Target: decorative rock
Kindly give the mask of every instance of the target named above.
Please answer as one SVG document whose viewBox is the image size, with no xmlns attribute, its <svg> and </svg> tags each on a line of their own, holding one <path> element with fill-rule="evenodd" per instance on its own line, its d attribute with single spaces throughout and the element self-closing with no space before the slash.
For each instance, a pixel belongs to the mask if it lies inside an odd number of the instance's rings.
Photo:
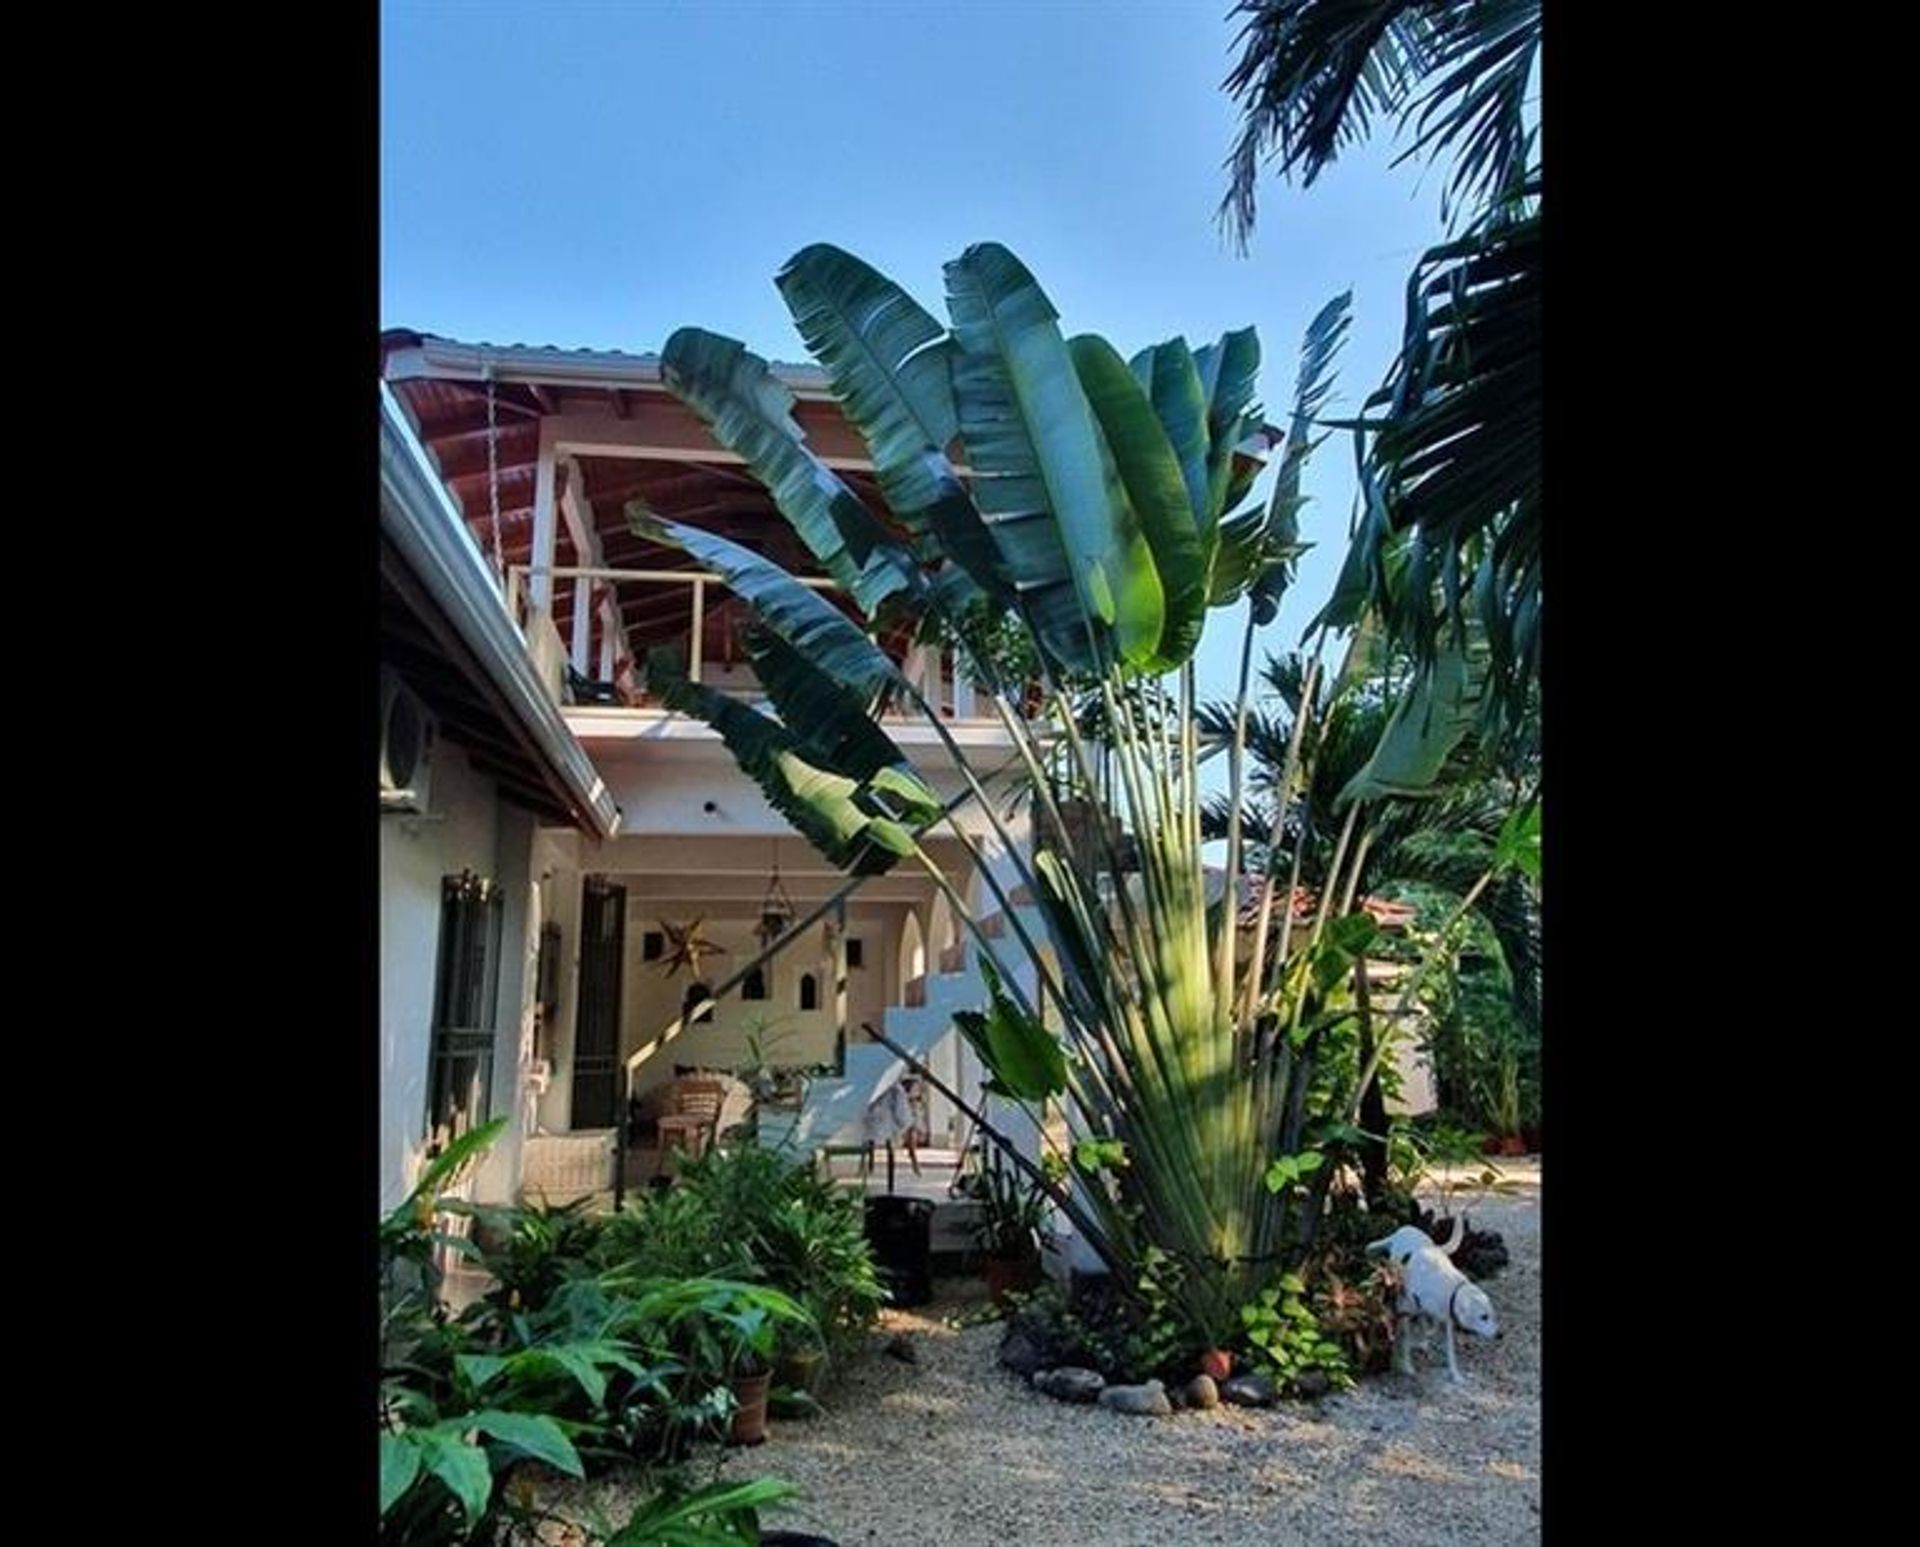
<svg viewBox="0 0 1920 1547">
<path fill-rule="evenodd" d="M 1033 1337 L 1017 1326 L 1007 1331 L 1000 1344 L 999 1361 L 1004 1367 L 1019 1375 L 1031 1377 L 1046 1364 L 1044 1352 Z"/>
<path fill-rule="evenodd" d="M 1038 1372 L 1032 1378 L 1035 1388 L 1052 1397 L 1067 1402 L 1091 1404 L 1099 1398 L 1105 1386 L 1105 1381 L 1098 1372 L 1081 1367 L 1066 1366 Z"/>
<path fill-rule="evenodd" d="M 1187 1406 L 1200 1410 L 1209 1410 L 1220 1405 L 1221 1397 L 1219 1387 L 1212 1377 L 1204 1373 L 1197 1376 L 1183 1388 L 1182 1395 Z"/>
<path fill-rule="evenodd" d="M 1318 1398 L 1326 1395 L 1331 1389 L 1331 1379 L 1323 1370 L 1311 1369 L 1302 1374 L 1297 1383 L 1299 1394 L 1307 1398 Z"/>
<path fill-rule="evenodd" d="M 1225 1401 L 1249 1407 L 1269 1407 L 1276 1401 L 1277 1393 L 1274 1384 L 1265 1376 L 1251 1372 L 1233 1377 L 1219 1386 L 1219 1394 Z"/>
<path fill-rule="evenodd" d="M 1156 1379 L 1137 1386 L 1114 1385 L 1107 1387 L 1099 1393 L 1099 1405 L 1114 1411 L 1143 1416 L 1169 1416 L 1173 1410 L 1160 1380 Z"/>
<path fill-rule="evenodd" d="M 918 1348 L 907 1335 L 901 1334 L 890 1339 L 883 1350 L 886 1355 L 902 1362 L 916 1365 L 919 1361 Z"/>
</svg>

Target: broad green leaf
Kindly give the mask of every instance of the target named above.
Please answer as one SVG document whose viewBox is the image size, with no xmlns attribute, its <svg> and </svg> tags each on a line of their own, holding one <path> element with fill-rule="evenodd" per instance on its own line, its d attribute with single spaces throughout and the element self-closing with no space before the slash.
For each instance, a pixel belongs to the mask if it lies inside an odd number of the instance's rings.
<svg viewBox="0 0 1920 1547">
<path fill-rule="evenodd" d="M 1149 399 L 1112 345 L 1096 335 L 1079 335 L 1068 341 L 1070 354 L 1152 556 L 1164 597 L 1163 631 L 1155 653 L 1144 669 L 1155 673 L 1173 670 L 1184 663 L 1197 645 L 1207 609 L 1207 563 L 1202 541 L 1175 453 Z"/>
<path fill-rule="evenodd" d="M 492 1490 L 491 1466 L 484 1451 L 463 1437 L 459 1427 L 467 1421 L 458 1419 L 421 1434 L 422 1462 L 426 1471 L 443 1482 L 459 1503 L 469 1524 L 477 1524 L 484 1515 Z"/>
<path fill-rule="evenodd" d="M 979 588 L 1004 603 L 1012 599 L 999 582 L 994 541 L 946 455 L 959 430 L 949 369 L 951 345 L 941 324 L 897 285 L 857 257 L 829 244 L 814 244 L 792 257 L 775 280 L 807 345 L 824 368 L 844 414 L 866 441 L 888 510 L 924 544 L 929 535 Z"/>
<path fill-rule="evenodd" d="M 420 1448 L 409 1434 L 381 1433 L 380 1440 L 379 1510 L 383 1517 L 412 1485 L 421 1470 Z"/>
<path fill-rule="evenodd" d="M 388 1217 L 389 1226 L 404 1224 L 416 1217 L 419 1206 L 424 1200 L 432 1200 L 468 1166 L 480 1157 L 505 1130 L 510 1119 L 501 1116 L 455 1137 L 441 1153 L 430 1161 L 406 1199 Z"/>
<path fill-rule="evenodd" d="M 719 733 L 741 770 L 754 780 L 773 807 L 832 864 L 852 874 L 880 874 L 914 850 L 912 835 L 889 817 L 870 793 L 862 803 L 860 782 L 810 763 L 799 751 L 800 739 L 784 725 L 719 690 L 692 683 L 672 669 L 668 653 L 657 651 L 649 657 L 649 679 L 668 708 L 695 716 Z M 932 794 L 905 770 L 886 785 L 900 800 Z M 926 807 L 912 807 L 926 820 Z"/>
<path fill-rule="evenodd" d="M 1207 463 L 1208 449 L 1207 404 L 1199 373 L 1185 339 L 1178 337 L 1138 353 L 1129 366 L 1147 394 L 1178 461 L 1204 554 L 1209 561 L 1221 512 L 1211 498 Z"/>
<path fill-rule="evenodd" d="M 1364 911 L 1331 919 L 1315 948 L 1313 958 L 1313 980 L 1322 993 L 1349 975 L 1355 961 L 1362 957 L 1378 937 L 1378 925 Z"/>
<path fill-rule="evenodd" d="M 1062 1093 L 1066 1085 L 1065 1055 L 1057 1039 L 1039 1023 L 1022 1013 L 1002 992 L 1000 980 L 989 962 L 983 957 L 980 963 L 989 988 L 989 1006 L 986 1012 L 956 1011 L 954 1021 L 973 1046 L 1003 1092 L 1021 1101 L 1040 1101 Z"/>
<path fill-rule="evenodd" d="M 1516 868 L 1537 884 L 1541 878 L 1541 806 L 1536 802 L 1511 813 L 1503 824 L 1495 845 L 1495 863 L 1504 868 Z"/>
<path fill-rule="evenodd" d="M 1164 597 L 1148 544 L 1134 516 L 1056 322 L 1057 312 L 1023 264 L 1000 244 L 983 242 L 946 266 L 948 302 L 957 349 L 951 364 L 956 406 L 973 476 L 975 499 L 1000 551 L 1002 577 L 1018 591 L 1047 648 L 1064 664 L 1078 670 L 1100 670 L 1103 637 L 1110 632 L 1114 654 L 1139 667 L 1157 651 L 1164 625 Z"/>
<path fill-rule="evenodd" d="M 552 1418 L 543 1414 L 489 1410 L 467 1416 L 463 1421 L 475 1429 L 571 1476 L 584 1477 L 584 1469 L 575 1447 Z"/>
<path fill-rule="evenodd" d="M 1305 464 L 1323 437 L 1312 436 L 1313 419 L 1332 387 L 1331 366 L 1348 326 L 1349 294 L 1341 294 L 1325 305 L 1310 324 L 1303 339 L 1291 420 L 1274 489 L 1264 510 L 1252 510 L 1223 523 L 1209 579 L 1209 604 L 1220 607 L 1249 594 L 1255 622 L 1265 624 L 1276 618 L 1282 597 L 1293 576 L 1294 562 L 1310 545 L 1300 542 L 1298 514 L 1306 503 L 1301 476 Z M 1231 510 L 1240 498 L 1238 485 L 1228 490 L 1224 510 Z M 1248 421 L 1246 433 L 1259 428 L 1257 414 Z"/>
<path fill-rule="evenodd" d="M 1371 758 L 1340 793 L 1335 806 L 1342 808 L 1353 801 L 1390 796 L 1413 797 L 1431 794 L 1448 758 L 1473 726 L 1481 708 L 1476 674 L 1463 650 L 1447 650 L 1419 675 L 1398 704 Z"/>
<path fill-rule="evenodd" d="M 762 359 L 738 341 L 697 328 L 681 328 L 670 337 L 660 356 L 661 381 L 705 422 L 718 441 L 741 457 L 770 493 L 783 516 L 827 570 L 869 618 L 885 597 L 916 585 L 918 569 L 850 488 L 806 447 L 793 411 L 795 399 Z"/>
<path fill-rule="evenodd" d="M 749 1544 L 758 1540 L 756 1511 L 798 1496 L 798 1488 L 782 1479 L 760 1478 L 740 1483 L 714 1483 L 690 1494 L 658 1493 L 637 1507 L 627 1523 L 607 1539 L 607 1547 L 719 1547 L 729 1543 Z M 727 1522 L 742 1522 L 747 1528 L 737 1534 Z"/>
<path fill-rule="evenodd" d="M 1373 918 L 1363 911 L 1332 918 L 1327 923 L 1322 942 L 1326 948 L 1338 951 L 1351 958 L 1361 955 L 1375 943 L 1380 934 L 1379 926 Z"/>
<path fill-rule="evenodd" d="M 591 1347 L 571 1344 L 551 1344 L 538 1347 L 529 1352 L 544 1362 L 550 1362 L 570 1376 L 596 1407 L 605 1402 L 606 1376 L 600 1368 Z"/>
<path fill-rule="evenodd" d="M 721 576 L 766 627 L 793 646 L 818 669 L 857 692 L 870 695 L 903 684 L 897 666 L 865 634 L 815 590 L 801 585 L 781 568 L 748 549 L 719 536 L 665 520 L 630 503 L 626 514 L 637 534 L 683 550 Z"/>
<path fill-rule="evenodd" d="M 865 699 L 821 670 L 778 635 L 757 631 L 746 643 L 756 675 L 784 725 L 795 735 L 798 749 L 813 762 L 859 779 L 870 779 L 884 769 L 911 770 L 908 758 L 869 714 Z M 921 788 L 936 813 L 941 803 L 922 784 Z"/>
<path fill-rule="evenodd" d="M 488 1355 L 460 1354 L 455 1359 L 456 1368 L 475 1390 L 482 1389 L 492 1382 L 507 1366 L 508 1360 L 504 1356 Z"/>
<path fill-rule="evenodd" d="M 1256 328 L 1250 327 L 1225 333 L 1217 344 L 1205 346 L 1194 354 L 1195 362 L 1206 398 L 1209 442 L 1208 457 L 1209 503 L 1212 510 L 1223 515 L 1230 509 L 1227 496 L 1233 479 L 1235 451 L 1260 424 L 1260 411 L 1254 399 L 1261 355 Z"/>
</svg>

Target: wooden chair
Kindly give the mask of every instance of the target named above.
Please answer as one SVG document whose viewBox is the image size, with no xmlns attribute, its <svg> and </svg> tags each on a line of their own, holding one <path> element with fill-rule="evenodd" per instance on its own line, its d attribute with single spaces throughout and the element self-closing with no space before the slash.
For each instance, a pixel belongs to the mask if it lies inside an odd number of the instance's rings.
<svg viewBox="0 0 1920 1547">
<path fill-rule="evenodd" d="M 670 1110 L 659 1119 L 658 1129 L 663 1161 L 670 1151 L 679 1150 L 694 1158 L 700 1157 L 715 1140 L 718 1121 L 727 1093 L 726 1083 L 718 1080 L 687 1079 L 673 1086 Z"/>
</svg>

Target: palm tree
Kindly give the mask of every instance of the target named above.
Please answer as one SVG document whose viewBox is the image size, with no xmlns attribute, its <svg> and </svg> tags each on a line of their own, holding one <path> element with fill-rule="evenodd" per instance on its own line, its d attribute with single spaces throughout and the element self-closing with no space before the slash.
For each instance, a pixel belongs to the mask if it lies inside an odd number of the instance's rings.
<svg viewBox="0 0 1920 1547">
<path fill-rule="evenodd" d="M 1430 667 L 1447 639 L 1461 643 L 1471 617 L 1483 628 L 1491 654 L 1492 706 L 1518 718 L 1537 672 L 1541 611 L 1540 315 L 1542 238 L 1537 130 L 1527 94 L 1539 52 L 1540 0 L 1242 0 L 1241 53 L 1225 85 L 1243 114 L 1219 218 L 1243 250 L 1255 226 L 1256 188 L 1263 162 L 1308 187 L 1344 148 L 1369 136 L 1377 120 L 1392 119 L 1413 138 L 1399 158 L 1451 156 L 1442 212 L 1459 234 L 1423 254 L 1409 279 L 1402 347 L 1386 381 L 1355 421 L 1363 512 L 1334 597 L 1318 621 L 1338 628 L 1353 625 L 1369 604 L 1380 610 L 1396 642 Z M 1392 586 L 1387 571 L 1395 558 L 1406 564 L 1408 585 Z"/>
<path fill-rule="evenodd" d="M 1448 752 L 1434 780 L 1418 795 L 1374 797 L 1357 840 L 1345 837 L 1348 793 L 1364 778 L 1398 706 L 1384 671 L 1370 671 L 1365 661 L 1376 641 L 1363 629 L 1348 654 L 1347 667 L 1329 688 L 1298 652 L 1269 657 L 1262 679 L 1280 707 L 1250 712 L 1244 745 L 1253 764 L 1239 825 L 1253 847 L 1248 870 L 1274 877 L 1288 899 L 1294 887 L 1323 890 L 1348 852 L 1343 901 L 1391 895 L 1414 884 L 1449 901 L 1451 935 L 1471 915 L 1489 928 L 1520 1019 L 1537 1029 L 1541 978 L 1538 885 L 1524 866 L 1499 867 L 1489 878 L 1490 863 L 1515 812 L 1529 810 L 1539 785 L 1537 721 L 1524 722 L 1531 732 L 1484 740 L 1466 736 Z M 1370 1200 L 1379 1198 L 1386 1175 L 1385 1095 L 1376 1075 L 1359 1088 L 1360 1129 L 1368 1136 L 1357 1145 Z M 1203 812 L 1203 835 L 1210 840 L 1226 840 L 1234 823 L 1230 796 L 1216 796 Z M 1199 711 L 1201 729 L 1218 740 L 1231 737 L 1238 714 L 1236 705 L 1210 704 Z M 1352 1053 L 1357 1069 L 1375 1060 L 1371 1009 L 1359 1017 Z M 1303 754 L 1288 758 L 1307 691 L 1315 733 Z M 1355 990 L 1364 993 L 1363 968 L 1356 967 Z M 1451 971 L 1455 949 L 1443 957 Z"/>
</svg>

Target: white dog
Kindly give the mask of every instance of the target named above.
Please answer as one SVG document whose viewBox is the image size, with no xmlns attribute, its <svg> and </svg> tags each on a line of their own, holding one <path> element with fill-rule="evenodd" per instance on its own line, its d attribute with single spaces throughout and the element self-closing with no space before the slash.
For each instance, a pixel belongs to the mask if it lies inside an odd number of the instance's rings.
<svg viewBox="0 0 1920 1547">
<path fill-rule="evenodd" d="M 1411 1326 L 1417 1319 L 1445 1327 L 1445 1352 L 1450 1379 L 1461 1380 L 1456 1358 L 1454 1332 L 1455 1326 L 1484 1337 L 1497 1338 L 1501 1336 L 1489 1297 L 1450 1260 L 1464 1238 L 1465 1216 L 1456 1219 L 1451 1238 L 1445 1246 L 1437 1245 L 1422 1230 L 1408 1225 L 1366 1248 L 1369 1254 L 1388 1257 L 1400 1271 L 1401 1281 L 1394 1365 L 1399 1372 L 1412 1374 Z"/>
</svg>

